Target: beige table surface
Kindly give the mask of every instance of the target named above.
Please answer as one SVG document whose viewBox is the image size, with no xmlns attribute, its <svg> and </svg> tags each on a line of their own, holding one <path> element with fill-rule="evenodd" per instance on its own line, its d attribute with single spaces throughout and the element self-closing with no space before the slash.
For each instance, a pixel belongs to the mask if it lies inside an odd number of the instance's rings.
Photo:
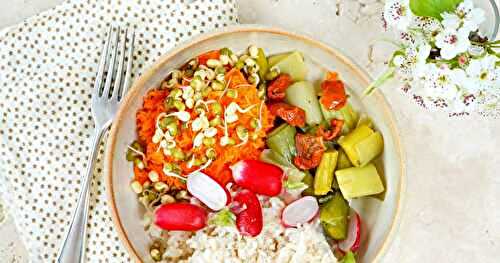
<svg viewBox="0 0 500 263">
<path fill-rule="evenodd" d="M 393 87 L 384 87 L 384 91 L 395 113 L 407 154 L 407 178 L 406 201 L 397 237 L 383 262 L 500 262 L 500 120 L 481 119 L 476 116 L 459 119 L 449 119 L 445 113 L 430 113 L 421 109 Z M 241 22 L 273 25 L 308 34 L 342 50 L 375 75 L 382 69 L 383 58 L 387 56 L 386 48 L 379 44 L 369 45 L 381 35 L 380 19 L 381 0 L 339 0 L 315 1 L 293 0 L 239 0 Z M 57 4 L 62 0 L 0 0 L 4 4 L 0 11 L 0 29 L 18 22 L 25 18 Z M 8 218 L 0 227 L 0 262 L 27 262 L 27 255 L 15 232 L 12 219 Z M 341 17 L 335 16 L 338 6 Z"/>
</svg>

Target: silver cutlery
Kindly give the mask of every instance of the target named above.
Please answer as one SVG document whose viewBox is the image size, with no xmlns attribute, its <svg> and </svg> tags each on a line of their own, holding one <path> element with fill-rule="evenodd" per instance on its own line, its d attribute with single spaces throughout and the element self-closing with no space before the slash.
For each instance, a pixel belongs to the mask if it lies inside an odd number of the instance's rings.
<svg viewBox="0 0 500 263">
<path fill-rule="evenodd" d="M 91 100 L 91 109 L 95 125 L 91 152 L 87 164 L 87 169 L 81 180 L 81 191 L 79 195 L 75 212 L 61 248 L 57 257 L 57 262 L 62 263 L 68 263 L 83 262 L 85 258 L 86 231 L 88 216 L 90 193 L 89 189 L 94 169 L 94 165 L 98 152 L 98 147 L 103 135 L 110 126 L 122 99 L 126 93 L 131 81 L 131 71 L 133 55 L 133 48 L 135 37 L 135 32 L 129 33 L 126 29 L 122 31 L 120 27 L 110 27 L 107 33 L 107 37 L 102 52 L 98 68 Z"/>
</svg>

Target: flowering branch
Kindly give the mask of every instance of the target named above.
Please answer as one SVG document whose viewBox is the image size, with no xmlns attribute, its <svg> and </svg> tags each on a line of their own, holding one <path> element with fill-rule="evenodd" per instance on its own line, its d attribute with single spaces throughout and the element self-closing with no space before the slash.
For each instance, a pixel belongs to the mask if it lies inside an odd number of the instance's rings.
<svg viewBox="0 0 500 263">
<path fill-rule="evenodd" d="M 500 40 L 490 41 L 479 32 L 479 25 L 485 21 L 485 11 L 479 8 L 475 8 L 472 0 L 388 0 L 385 5 L 384 16 L 385 26 L 398 30 L 402 46 L 391 56 L 388 69 L 365 90 L 364 94 L 369 95 L 388 80 L 396 76 L 401 79 L 414 89 L 414 93 L 420 93 L 419 97 L 427 104 L 443 107 L 449 107 L 456 112 L 469 112 L 477 105 L 493 105 L 500 104 L 500 55 L 498 51 L 500 47 Z"/>
</svg>

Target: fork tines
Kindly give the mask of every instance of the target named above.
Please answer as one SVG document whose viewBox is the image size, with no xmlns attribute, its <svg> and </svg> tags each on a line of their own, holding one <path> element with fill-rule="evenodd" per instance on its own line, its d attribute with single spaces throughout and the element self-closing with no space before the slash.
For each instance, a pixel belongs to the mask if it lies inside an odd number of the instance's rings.
<svg viewBox="0 0 500 263">
<path fill-rule="evenodd" d="M 127 90 L 130 85 L 133 54 L 133 49 L 135 38 L 135 31 L 128 32 L 127 28 L 123 29 L 119 27 L 110 26 L 108 30 L 106 40 L 101 55 L 94 87 L 99 92 L 94 92 L 94 96 L 108 98 L 112 100 L 120 100 L 125 95 Z"/>
</svg>

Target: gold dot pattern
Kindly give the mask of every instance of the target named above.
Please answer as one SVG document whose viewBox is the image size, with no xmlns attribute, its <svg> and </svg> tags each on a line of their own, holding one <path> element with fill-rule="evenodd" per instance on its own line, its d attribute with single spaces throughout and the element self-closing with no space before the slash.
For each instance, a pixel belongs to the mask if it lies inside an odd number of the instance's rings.
<svg viewBox="0 0 500 263">
<path fill-rule="evenodd" d="M 76 0 L 70 1 L 30 19 L 10 30 L 0 41 L 0 194 L 13 217 L 33 262 L 54 262 L 74 210 L 80 187 L 80 177 L 85 170 L 93 129 L 90 105 L 91 94 L 105 33 L 109 25 L 117 25 L 136 30 L 133 75 L 138 75 L 149 65 L 180 41 L 184 41 L 197 34 L 238 22 L 234 0 L 228 0 Z M 86 252 L 88 262 L 130 262 L 130 258 L 121 244 L 116 233 L 106 204 L 105 185 L 102 174 L 103 168 L 103 144 L 101 146 L 91 188 L 91 200 Z"/>
</svg>

